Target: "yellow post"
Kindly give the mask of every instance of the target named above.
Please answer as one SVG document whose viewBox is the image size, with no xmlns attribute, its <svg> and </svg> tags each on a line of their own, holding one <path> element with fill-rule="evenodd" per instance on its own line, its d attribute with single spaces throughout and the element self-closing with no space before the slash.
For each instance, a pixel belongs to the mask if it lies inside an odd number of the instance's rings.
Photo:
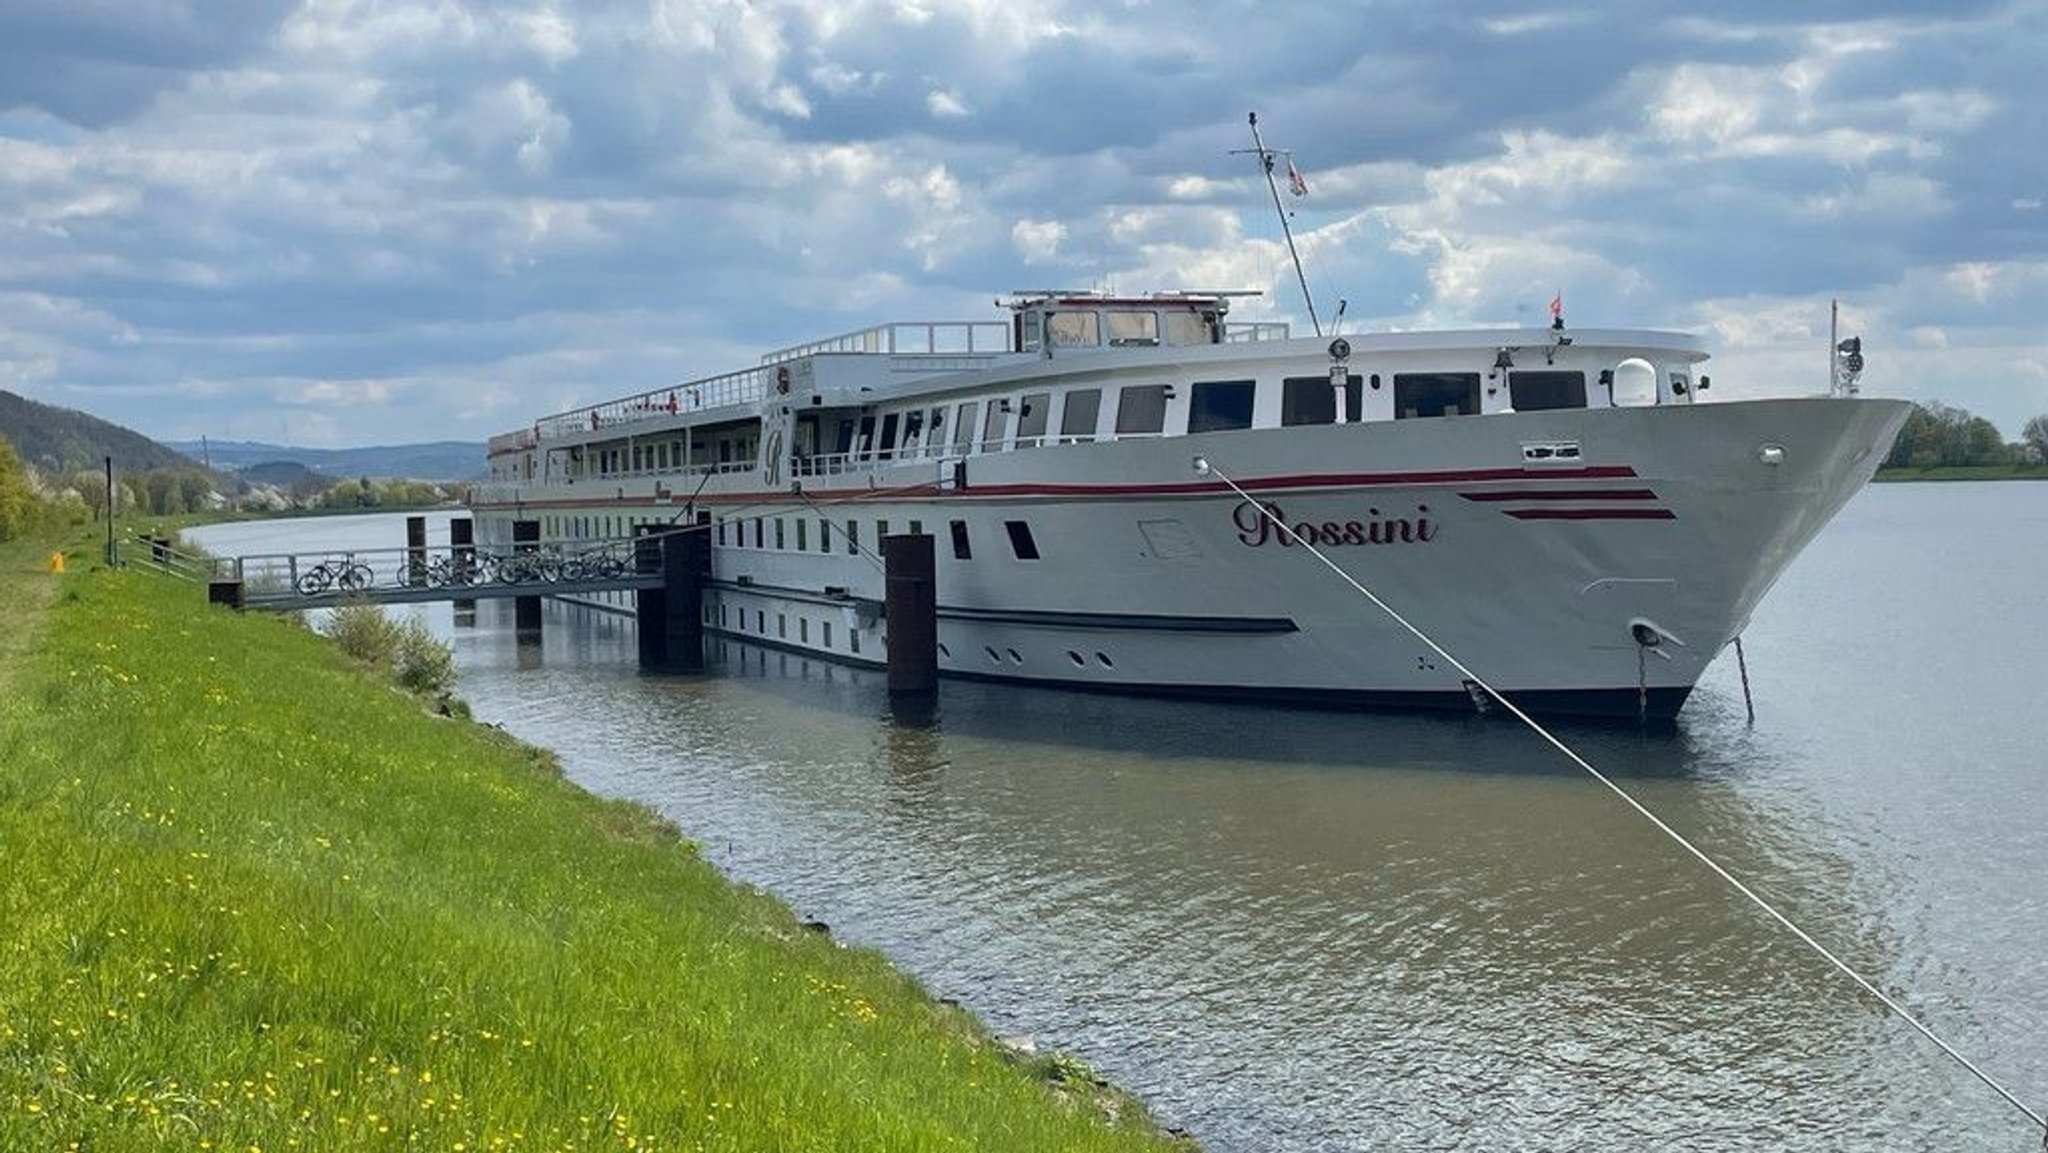
<svg viewBox="0 0 2048 1153">
<path fill-rule="evenodd" d="M 50 559 L 50 569 L 52 573 L 60 574 L 65 572 L 65 558 L 62 551 L 52 552 Z"/>
</svg>

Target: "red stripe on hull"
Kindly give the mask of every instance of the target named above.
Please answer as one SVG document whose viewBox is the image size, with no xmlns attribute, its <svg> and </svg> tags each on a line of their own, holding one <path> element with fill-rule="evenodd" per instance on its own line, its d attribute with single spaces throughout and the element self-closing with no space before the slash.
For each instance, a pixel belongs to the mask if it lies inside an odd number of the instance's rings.
<svg viewBox="0 0 2048 1153">
<path fill-rule="evenodd" d="M 1612 489 L 1608 490 L 1579 488 L 1546 490 L 1511 490 L 1458 494 L 1465 500 L 1477 502 L 1644 500 L 1657 500 L 1653 489 Z"/>
<path fill-rule="evenodd" d="M 1504 510 L 1507 516 L 1523 520 L 1676 520 L 1675 513 L 1668 509 L 1659 508 L 1653 509 L 1623 508 L 1553 509 L 1544 508 Z"/>
</svg>

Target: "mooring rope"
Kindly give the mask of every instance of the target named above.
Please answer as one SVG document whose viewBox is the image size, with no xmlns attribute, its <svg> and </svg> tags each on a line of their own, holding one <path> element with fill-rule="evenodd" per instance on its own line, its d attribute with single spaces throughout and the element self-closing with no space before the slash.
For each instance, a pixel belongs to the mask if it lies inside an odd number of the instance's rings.
<svg viewBox="0 0 2048 1153">
<path fill-rule="evenodd" d="M 1692 842 L 1632 796 L 1358 580 L 1344 570 L 1204 457 L 1195 457 L 1195 472 L 1215 476 L 1284 534 L 1490 696 L 1543 739 L 1783 927 L 2043 1130 L 2043 1149 L 2048 1151 L 2048 1119 L 2031 1107 L 1901 1005 Z"/>
</svg>

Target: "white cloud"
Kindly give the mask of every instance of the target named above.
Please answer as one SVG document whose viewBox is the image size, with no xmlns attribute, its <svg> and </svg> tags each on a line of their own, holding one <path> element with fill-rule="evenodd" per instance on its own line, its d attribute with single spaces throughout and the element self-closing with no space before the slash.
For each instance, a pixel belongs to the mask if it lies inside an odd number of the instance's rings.
<svg viewBox="0 0 2048 1153">
<path fill-rule="evenodd" d="M 1011 229 L 1012 244 L 1025 263 L 1031 265 L 1050 263 L 1058 257 L 1060 244 L 1067 234 L 1066 226 L 1055 220 L 1018 220 Z"/>
<path fill-rule="evenodd" d="M 926 103 L 928 111 L 933 117 L 943 119 L 958 119 L 971 115 L 971 111 L 961 98 L 951 90 L 937 87 L 928 94 Z"/>
</svg>

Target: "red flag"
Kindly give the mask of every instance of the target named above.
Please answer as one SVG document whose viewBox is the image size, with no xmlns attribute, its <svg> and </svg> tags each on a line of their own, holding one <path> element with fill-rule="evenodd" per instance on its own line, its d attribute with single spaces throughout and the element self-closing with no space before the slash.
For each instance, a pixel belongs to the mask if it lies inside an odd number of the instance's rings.
<svg viewBox="0 0 2048 1153">
<path fill-rule="evenodd" d="M 1287 175 L 1291 193 L 1298 197 L 1304 196 L 1309 192 L 1305 179 L 1290 157 L 1287 164 Z"/>
<path fill-rule="evenodd" d="M 1560 319 L 1562 315 L 1563 308 L 1561 290 L 1552 298 L 1549 304 L 1549 313 L 1553 320 Z"/>
</svg>

